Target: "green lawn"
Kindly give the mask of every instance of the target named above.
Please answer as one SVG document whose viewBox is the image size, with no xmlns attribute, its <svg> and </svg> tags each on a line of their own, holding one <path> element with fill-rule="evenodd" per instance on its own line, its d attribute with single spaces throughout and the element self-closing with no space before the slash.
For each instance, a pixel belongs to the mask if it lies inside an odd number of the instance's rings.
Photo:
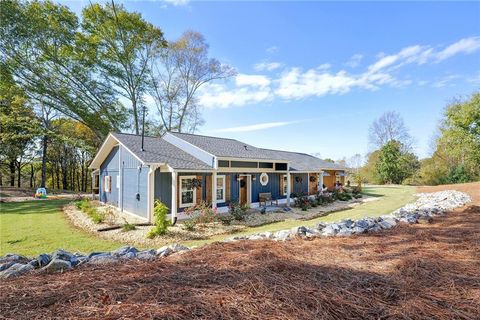
<svg viewBox="0 0 480 320">
<path fill-rule="evenodd" d="M 66 200 L 50 200 L 48 201 L 32 201 L 17 203 L 0 203 L 0 256 L 10 252 L 28 255 L 34 255 L 45 252 L 51 252 L 59 248 L 63 248 L 72 252 L 108 251 L 119 247 L 124 244 L 103 240 L 71 226 L 62 212 L 61 207 L 69 202 Z M 244 230 L 236 235 L 243 235 L 269 231 L 276 231 L 291 228 L 295 226 L 312 226 L 321 221 L 326 222 L 337 221 L 348 218 L 356 219 L 367 216 L 378 216 L 387 214 L 414 200 L 415 188 L 406 186 L 383 186 L 379 187 L 366 187 L 364 193 L 379 198 L 378 202 L 374 201 L 360 205 L 352 209 L 335 212 L 327 216 L 313 219 L 308 221 L 289 220 Z M 189 246 L 196 246 L 215 241 L 220 241 L 233 235 L 219 235 L 206 240 L 183 242 Z"/>
<path fill-rule="evenodd" d="M 415 187 L 407 186 L 391 185 L 393 186 L 372 186 L 364 187 L 364 194 L 380 198 L 376 201 L 368 202 L 351 209 L 335 212 L 325 216 L 306 221 L 294 220 L 288 220 L 243 230 L 235 235 L 245 235 L 269 231 L 276 231 L 288 229 L 297 226 L 313 226 L 320 222 L 333 222 L 348 218 L 353 219 L 359 219 L 363 217 L 374 217 L 388 214 L 408 203 L 415 201 Z M 206 243 L 221 240 L 232 236 L 219 235 L 206 240 L 202 240 L 186 242 L 185 245 L 192 246 L 197 246 Z"/>
<path fill-rule="evenodd" d="M 46 252 L 51 252 L 60 248 L 73 252 L 77 251 L 84 252 L 89 252 L 97 250 L 109 250 L 120 247 L 121 244 L 101 239 L 75 228 L 69 224 L 61 209 L 62 206 L 69 202 L 66 200 L 50 200 L 40 201 L 33 201 L 14 203 L 0 203 L 0 256 L 9 253 L 16 253 L 31 256 Z"/>
</svg>

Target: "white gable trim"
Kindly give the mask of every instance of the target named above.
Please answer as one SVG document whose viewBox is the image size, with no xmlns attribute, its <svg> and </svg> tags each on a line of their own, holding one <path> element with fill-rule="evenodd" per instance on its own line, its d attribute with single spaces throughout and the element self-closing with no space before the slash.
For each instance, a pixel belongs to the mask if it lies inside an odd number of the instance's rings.
<svg viewBox="0 0 480 320">
<path fill-rule="evenodd" d="M 168 132 L 161 138 L 177 147 L 182 150 L 186 152 L 215 169 L 218 167 L 216 156 L 178 137 Z"/>
<path fill-rule="evenodd" d="M 120 145 L 126 149 L 130 153 L 143 165 L 146 163 L 142 160 L 119 140 L 112 134 L 110 132 L 100 148 L 89 166 L 90 169 L 99 169 L 101 165 L 115 145 Z"/>
</svg>

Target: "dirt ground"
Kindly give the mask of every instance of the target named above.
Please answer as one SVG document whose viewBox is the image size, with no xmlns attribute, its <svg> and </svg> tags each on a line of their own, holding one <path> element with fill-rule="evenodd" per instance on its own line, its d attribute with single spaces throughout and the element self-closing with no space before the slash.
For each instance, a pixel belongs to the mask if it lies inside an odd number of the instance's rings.
<svg viewBox="0 0 480 320">
<path fill-rule="evenodd" d="M 98 267 L 83 267 L 64 274 L 29 276 L 0 282 L 0 318 L 30 319 L 41 318 L 74 318 L 129 319 L 133 318 L 180 319 L 479 319 L 480 311 L 480 183 L 462 185 L 418 188 L 420 192 L 454 189 L 467 192 L 472 196 L 474 202 L 446 216 L 435 218 L 432 224 L 402 225 L 384 233 L 343 238 L 325 238 L 308 241 L 298 239 L 288 242 L 256 241 L 212 244 L 186 253 L 151 262 L 131 262 L 119 265 Z"/>
</svg>

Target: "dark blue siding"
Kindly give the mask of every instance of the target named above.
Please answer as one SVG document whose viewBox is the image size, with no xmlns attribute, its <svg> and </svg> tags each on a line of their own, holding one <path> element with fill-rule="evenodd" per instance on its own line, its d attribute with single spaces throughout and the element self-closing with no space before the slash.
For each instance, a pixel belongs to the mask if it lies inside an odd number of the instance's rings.
<svg viewBox="0 0 480 320">
<path fill-rule="evenodd" d="M 172 176 L 170 172 L 161 172 L 157 168 L 155 175 L 154 197 L 164 203 L 167 207 L 171 208 L 171 200 L 172 202 L 171 196 L 172 192 L 171 191 Z"/>
<path fill-rule="evenodd" d="M 116 180 L 119 173 L 119 150 L 118 146 L 115 146 L 100 167 L 100 176 L 99 180 L 100 194 L 100 201 L 105 203 L 109 203 L 118 206 L 118 191 L 117 184 Z M 104 192 L 104 176 L 111 176 L 111 192 Z"/>
<path fill-rule="evenodd" d="M 267 173 L 269 177 L 269 181 L 266 186 L 262 186 L 260 182 L 260 173 L 251 173 L 252 179 L 255 175 L 256 179 L 251 181 L 251 199 L 252 203 L 259 202 L 259 193 L 265 193 L 270 192 L 273 198 L 280 199 L 286 197 L 280 194 L 280 180 L 283 174 L 277 173 Z M 230 197 L 231 201 L 238 202 L 239 198 L 239 181 L 236 180 L 237 174 L 235 173 L 217 173 L 220 175 L 230 175 Z M 228 204 L 219 204 L 218 206 L 224 206 Z"/>
<path fill-rule="evenodd" d="M 280 174 L 276 173 L 268 173 L 269 180 L 267 186 L 262 186 L 260 182 L 260 174 L 251 175 L 256 177 L 256 181 L 252 181 L 252 202 L 259 202 L 259 193 L 271 193 L 273 198 L 278 199 L 280 198 Z"/>
<path fill-rule="evenodd" d="M 304 173 L 300 174 L 291 174 L 292 184 L 293 182 L 293 188 L 292 192 L 295 193 L 303 193 L 301 192 L 308 194 L 308 175 L 307 173 Z M 297 180 L 297 176 L 301 180 L 299 183 Z"/>
</svg>

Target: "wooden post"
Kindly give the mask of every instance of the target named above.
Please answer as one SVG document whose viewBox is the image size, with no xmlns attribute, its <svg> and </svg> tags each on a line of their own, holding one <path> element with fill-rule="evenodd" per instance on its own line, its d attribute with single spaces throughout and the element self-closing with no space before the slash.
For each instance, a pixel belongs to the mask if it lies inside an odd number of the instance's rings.
<svg viewBox="0 0 480 320">
<path fill-rule="evenodd" d="M 172 194 L 171 196 L 172 200 L 171 207 L 171 220 L 173 224 L 177 213 L 177 187 L 178 183 L 177 182 L 177 173 L 176 171 L 172 171 L 172 182 L 171 189 Z"/>
<path fill-rule="evenodd" d="M 289 170 L 287 173 L 287 206 L 290 206 L 290 201 L 291 185 L 291 176 Z"/>
<path fill-rule="evenodd" d="M 217 206 L 217 173 L 215 170 L 212 174 L 212 195 L 212 208 L 216 208 Z M 225 192 L 225 191 L 226 190 L 222 191 Z"/>
</svg>

